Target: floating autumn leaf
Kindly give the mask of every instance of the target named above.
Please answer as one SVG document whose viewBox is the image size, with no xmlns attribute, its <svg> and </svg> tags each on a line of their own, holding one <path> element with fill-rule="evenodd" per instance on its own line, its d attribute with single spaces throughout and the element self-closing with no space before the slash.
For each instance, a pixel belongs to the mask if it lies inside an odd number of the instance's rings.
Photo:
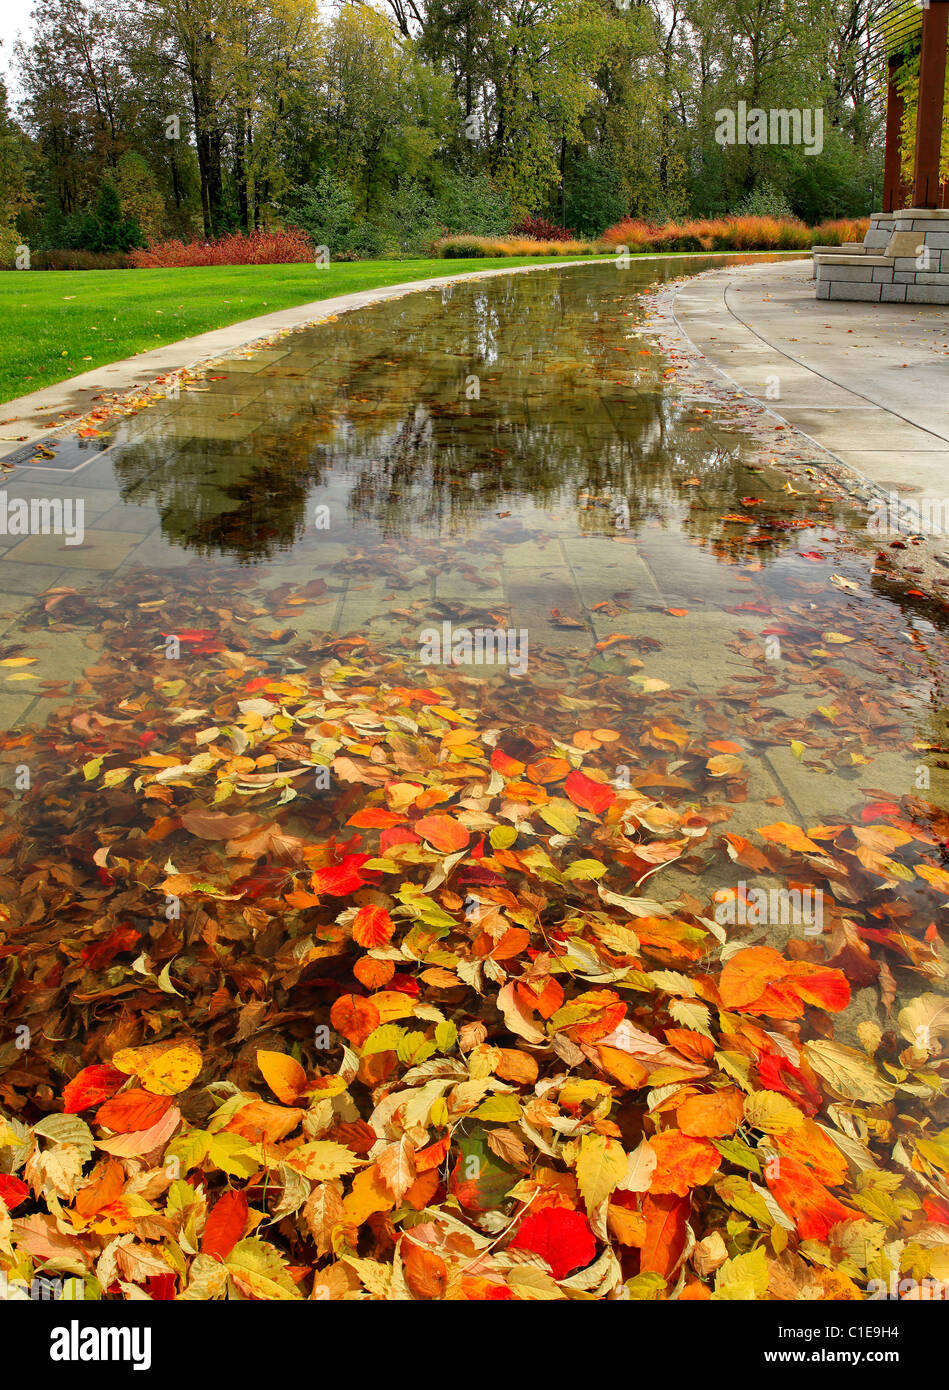
<svg viewBox="0 0 949 1390">
<path fill-rule="evenodd" d="M 289 1153 L 286 1160 L 289 1166 L 314 1181 L 326 1181 L 350 1174 L 364 1162 L 354 1155 L 351 1150 L 343 1145 L 330 1141 L 317 1141 L 303 1144 Z"/>
<path fill-rule="evenodd" d="M 96 1140 L 97 1147 L 113 1155 L 124 1157 L 136 1157 L 147 1154 L 163 1146 L 174 1134 L 181 1120 L 181 1113 L 176 1106 L 171 1106 L 162 1117 L 147 1129 L 118 1134 L 113 1138 Z"/>
<path fill-rule="evenodd" d="M 782 1155 L 777 1162 L 766 1167 L 765 1174 L 768 1187 L 781 1209 L 794 1221 L 800 1236 L 805 1239 L 824 1240 L 831 1228 L 839 1222 L 857 1219 L 859 1214 L 849 1209 L 839 1202 L 807 1167 L 794 1157 Z"/>
<path fill-rule="evenodd" d="M 517 777 L 525 771 L 525 765 L 522 761 L 509 756 L 500 749 L 494 749 L 490 758 L 490 765 L 503 776 L 509 779 Z"/>
<path fill-rule="evenodd" d="M 694 1137 L 726 1137 L 735 1131 L 743 1117 L 743 1096 L 736 1088 L 726 1088 L 707 1095 L 697 1095 L 690 1097 L 677 1108 L 676 1115 L 679 1129 L 685 1134 Z"/>
<path fill-rule="evenodd" d="M 448 1266 L 433 1250 L 426 1249 L 409 1236 L 404 1236 L 400 1244 L 400 1250 L 406 1283 L 414 1297 L 421 1300 L 438 1300 L 443 1297 L 448 1283 Z"/>
<path fill-rule="evenodd" d="M 368 989 L 375 990 L 382 989 L 393 977 L 395 973 L 395 964 L 389 960 L 377 960 L 366 956 L 358 958 L 353 965 L 353 973 L 356 979 Z"/>
<path fill-rule="evenodd" d="M 118 1134 L 148 1129 L 162 1117 L 171 1105 L 170 1095 L 155 1095 L 137 1087 L 123 1092 L 101 1105 L 96 1114 L 96 1122 Z"/>
<path fill-rule="evenodd" d="M 508 1244 L 510 1248 L 530 1251 L 546 1261 L 555 1280 L 560 1281 L 575 1271 L 590 1264 L 596 1255 L 596 1241 L 587 1219 L 581 1212 L 564 1207 L 551 1206 L 525 1216 L 515 1235 Z"/>
<path fill-rule="evenodd" d="M 27 1184 L 17 1177 L 7 1174 L 0 1174 L 0 1200 L 10 1212 L 24 1201 L 30 1194 L 30 1190 Z"/>
<path fill-rule="evenodd" d="M 723 778 L 740 775 L 744 766 L 742 759 L 732 754 L 720 754 L 708 759 L 706 766 L 710 776 Z"/>
<path fill-rule="evenodd" d="M 200 1247 L 202 1254 L 222 1259 L 226 1258 L 245 1232 L 249 1210 L 247 1198 L 243 1191 L 228 1191 L 218 1198 L 208 1215 Z"/>
<path fill-rule="evenodd" d="M 352 928 L 353 938 L 359 945 L 369 949 L 383 945 L 391 939 L 395 929 L 395 925 L 385 908 L 372 905 L 366 905 L 359 908 L 353 921 Z"/>
<path fill-rule="evenodd" d="M 124 1049 L 113 1055 L 112 1064 L 119 1070 L 130 1075 L 137 1075 L 145 1089 L 157 1095 L 175 1095 L 188 1088 L 201 1071 L 202 1059 L 200 1052 L 191 1044 L 152 1044 L 141 1048 Z"/>
<path fill-rule="evenodd" d="M 65 1087 L 63 1092 L 64 1110 L 65 1114 L 71 1114 L 95 1107 L 112 1096 L 127 1082 L 128 1074 L 116 1067 L 106 1064 L 95 1064 L 82 1069 Z"/>
<path fill-rule="evenodd" d="M 251 833 L 260 823 L 258 815 L 250 811 L 236 815 L 199 809 L 184 813 L 181 818 L 182 826 L 196 836 L 207 840 L 235 839 Z"/>
<path fill-rule="evenodd" d="M 643 1198 L 642 1211 L 645 1222 L 645 1232 L 640 1252 L 640 1272 L 653 1272 L 668 1280 L 680 1264 L 685 1250 L 687 1237 L 687 1220 L 690 1208 L 689 1197 L 650 1193 Z"/>
<path fill-rule="evenodd" d="M 627 1090 L 634 1090 L 648 1082 L 648 1070 L 633 1057 L 619 1049 L 598 1044 L 597 1051 L 601 1066 Z"/>
<path fill-rule="evenodd" d="M 616 800 L 616 793 L 612 788 L 587 776 L 579 770 L 573 770 L 565 779 L 564 788 L 568 797 L 577 805 L 596 814 L 601 814 Z"/>
<path fill-rule="evenodd" d="M 459 821 L 443 813 L 423 817 L 414 823 L 414 829 L 436 849 L 445 854 L 455 853 L 465 848 L 470 840 L 470 833 Z"/>
<path fill-rule="evenodd" d="M 286 1105 L 294 1105 L 307 1089 L 307 1076 L 305 1070 L 296 1059 L 286 1054 L 273 1051 L 258 1050 L 256 1054 L 257 1064 L 265 1080 L 273 1093 Z"/>
<path fill-rule="evenodd" d="M 371 1000 L 351 993 L 339 997 L 334 1003 L 330 1012 L 330 1020 L 334 1028 L 354 1046 L 360 1047 L 380 1023 L 379 1010 Z"/>
<path fill-rule="evenodd" d="M 340 864 L 315 869 L 310 877 L 312 890 L 315 894 L 344 897 L 356 892 L 365 885 L 366 881 L 359 871 L 369 856 L 361 854 L 351 854 L 345 856 Z"/>
<path fill-rule="evenodd" d="M 396 812 L 388 811 L 383 808 L 365 808 L 348 819 L 347 824 L 354 827 L 363 828 L 387 828 L 395 826 L 401 823 L 403 817 Z"/>
<path fill-rule="evenodd" d="M 702 1138 L 694 1137 L 672 1128 L 653 1136 L 648 1140 L 649 1146 L 656 1158 L 657 1165 L 650 1184 L 650 1193 L 686 1196 L 694 1187 L 706 1185 L 719 1167 L 722 1158 L 714 1145 Z"/>
<path fill-rule="evenodd" d="M 758 833 L 766 839 L 787 849 L 796 851 L 800 853 L 822 853 L 821 848 L 798 827 L 786 822 L 777 822 L 764 827 L 759 827 Z"/>
<path fill-rule="evenodd" d="M 843 1184 L 848 1176 L 849 1166 L 847 1158 L 821 1126 L 810 1118 L 804 1118 L 801 1124 L 774 1135 L 774 1142 L 781 1156 L 795 1158 L 812 1172 L 823 1183 L 831 1187 Z"/>
<path fill-rule="evenodd" d="M 718 983 L 719 993 L 723 1004 L 728 1008 L 748 1007 L 760 998 L 770 981 L 783 979 L 788 970 L 788 962 L 776 949 L 765 946 L 756 946 L 743 949 L 731 956 L 724 967 Z"/>
<path fill-rule="evenodd" d="M 585 1134 L 582 1139 L 576 1165 L 577 1183 L 589 1214 L 596 1210 L 625 1179 L 627 1171 L 627 1156 L 621 1144 L 617 1141 L 601 1134 Z"/>
</svg>

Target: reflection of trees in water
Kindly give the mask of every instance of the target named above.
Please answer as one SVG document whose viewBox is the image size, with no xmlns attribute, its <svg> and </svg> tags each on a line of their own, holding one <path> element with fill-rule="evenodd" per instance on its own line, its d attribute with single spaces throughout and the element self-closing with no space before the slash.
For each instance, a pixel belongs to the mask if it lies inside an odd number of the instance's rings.
<svg viewBox="0 0 949 1390">
<path fill-rule="evenodd" d="M 776 530 L 769 546 L 750 547 L 748 533 L 724 541 L 723 514 L 741 510 L 740 496 L 754 489 L 754 477 L 741 466 L 739 448 L 717 448 L 695 425 L 689 406 L 662 393 L 662 359 L 640 356 L 640 342 L 629 335 L 641 317 L 639 301 L 630 297 L 647 282 L 645 270 L 634 280 L 621 279 L 613 267 L 583 269 L 455 284 L 432 294 L 418 294 L 299 334 L 277 372 L 259 374 L 274 416 L 245 443 L 161 438 L 157 420 L 156 434 L 116 450 L 116 468 L 127 502 L 155 501 L 167 539 L 203 554 L 226 552 L 249 562 L 270 558 L 298 541 L 307 526 L 307 497 L 314 486 L 349 483 L 347 505 L 354 526 L 374 525 L 387 536 L 421 531 L 456 535 L 473 530 L 485 514 L 514 509 L 525 498 L 544 511 L 574 507 L 582 532 L 612 534 L 657 520 L 732 552 L 736 546 L 765 559 L 795 537 Z M 216 392 L 230 389 L 212 381 L 199 401 L 212 414 Z M 700 476 L 702 488 L 682 488 L 683 477 Z M 780 511 L 787 519 L 797 499 L 787 498 Z"/>
<path fill-rule="evenodd" d="M 115 450 L 114 465 L 124 501 L 139 505 L 154 504 L 160 514 L 162 533 L 168 541 L 204 556 L 220 553 L 234 556 L 247 563 L 261 562 L 291 548 L 301 537 L 306 525 L 306 501 L 312 485 L 320 482 L 318 468 L 304 469 L 284 451 L 278 438 L 263 448 L 215 441 L 148 438 Z"/>
</svg>

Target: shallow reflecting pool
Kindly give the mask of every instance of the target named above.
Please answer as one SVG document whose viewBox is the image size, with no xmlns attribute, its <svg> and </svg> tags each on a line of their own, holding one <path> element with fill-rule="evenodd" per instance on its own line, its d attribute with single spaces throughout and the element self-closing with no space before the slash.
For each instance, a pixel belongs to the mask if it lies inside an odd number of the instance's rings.
<svg viewBox="0 0 949 1390">
<path fill-rule="evenodd" d="M 4 719 L 0 954 L 9 1023 L 32 1029 L 31 1048 L 1 1047 L 0 1104 L 25 1121 L 59 1107 L 64 1081 L 119 1050 L 186 1038 L 201 1051 L 202 1077 L 265 1094 L 256 1051 L 294 1048 L 310 1076 L 342 1075 L 353 1090 L 348 1102 L 312 1101 L 304 1134 L 375 1158 L 378 1140 L 429 1146 L 459 1126 L 474 1155 L 511 1175 L 509 1205 L 473 1196 L 451 1164 L 413 1210 L 459 1210 L 484 1248 L 539 1168 L 574 1169 L 569 1142 L 655 1143 L 659 1164 L 692 1172 L 621 1189 L 613 1219 L 586 1211 L 608 1259 L 588 1290 L 617 1297 L 619 1269 L 641 1298 L 682 1287 L 685 1234 L 674 1260 L 648 1243 L 661 1203 L 690 1202 L 694 1238 L 726 1230 L 733 1259 L 767 1230 L 769 1260 L 807 1297 L 844 1297 L 891 1272 L 880 1248 L 949 1224 L 942 1106 L 948 827 L 944 614 L 891 576 L 863 509 L 830 482 L 802 436 L 772 453 L 739 404 L 682 390 L 672 364 L 654 349 L 643 291 L 708 261 L 591 266 L 465 281 L 362 310 L 225 359 L 169 396 L 12 472 L 2 490 L 41 516 L 82 518 L 81 534 L 6 534 L 0 560 L 0 714 Z M 464 1058 L 485 1042 L 538 1058 L 550 1086 L 509 1065 L 496 1114 L 443 1087 L 403 1130 L 384 1098 L 393 1087 L 469 1077 Z M 293 1217 L 320 1173 L 296 1168 L 291 1141 L 255 1206 L 286 1197 L 271 1236 L 297 1267 L 320 1262 Z M 730 1124 L 683 1107 L 721 1089 L 738 1108 Z M 475 1018 L 482 999 L 485 1022 L 460 1053 L 438 1024 Z M 384 1261 L 393 1232 L 374 1229 L 359 1251 Z M 197 1087 L 184 1120 L 202 1127 L 214 1106 Z M 370 1047 L 374 1030 L 402 1019 L 401 1033 Z M 362 1288 L 349 1266 L 330 1296 Z M 565 1069 L 581 1088 L 554 1106 Z M 288 1195 L 295 1171 L 308 1186 L 296 1208 Z M 839 1234 L 859 1218 L 865 1247 Z M 511 1137 L 481 1145 L 489 1121 Z M 776 1153 L 787 1175 L 761 1177 Z M 505 1276 L 486 1256 L 479 1279 Z M 918 1277 L 943 1268 L 919 1254 Z"/>
</svg>

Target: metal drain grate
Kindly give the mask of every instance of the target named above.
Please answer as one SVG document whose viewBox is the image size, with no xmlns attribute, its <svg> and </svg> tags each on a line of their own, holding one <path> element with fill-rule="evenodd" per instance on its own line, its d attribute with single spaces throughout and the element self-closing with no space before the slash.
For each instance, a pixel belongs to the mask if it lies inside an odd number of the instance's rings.
<svg viewBox="0 0 949 1390">
<path fill-rule="evenodd" d="M 110 446 L 111 440 L 99 439 L 81 439 L 75 436 L 63 438 L 49 437 L 30 443 L 3 457 L 2 463 L 61 471 L 74 471 Z M 54 456 L 45 458 L 41 450 Z"/>
</svg>

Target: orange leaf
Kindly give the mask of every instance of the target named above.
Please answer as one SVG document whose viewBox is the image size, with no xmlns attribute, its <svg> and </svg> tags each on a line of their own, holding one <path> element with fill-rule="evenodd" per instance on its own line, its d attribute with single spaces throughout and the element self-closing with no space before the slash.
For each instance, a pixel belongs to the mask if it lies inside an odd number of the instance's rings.
<svg viewBox="0 0 949 1390">
<path fill-rule="evenodd" d="M 648 1078 L 648 1071 L 640 1062 L 620 1049 L 599 1045 L 597 1049 L 601 1066 L 624 1087 L 629 1090 L 633 1090 L 645 1084 Z"/>
<path fill-rule="evenodd" d="M 812 964 L 806 961 L 794 961 L 790 967 L 788 983 L 804 1002 L 837 1013 L 846 1007 L 850 999 L 850 986 L 846 976 L 839 969 Z"/>
<path fill-rule="evenodd" d="M 64 1112 L 68 1114 L 77 1113 L 90 1108 L 109 1098 L 127 1081 L 127 1075 L 116 1068 L 107 1064 L 94 1064 L 82 1069 L 65 1087 L 63 1092 Z"/>
<path fill-rule="evenodd" d="M 387 960 L 378 960 L 367 956 L 358 958 L 353 967 L 353 973 L 356 979 L 368 989 L 375 990 L 380 989 L 390 981 L 395 973 L 395 967 L 394 962 Z"/>
<path fill-rule="evenodd" d="M 539 760 L 527 768 L 527 776 L 530 781 L 538 784 L 558 781 L 566 776 L 570 771 L 570 765 L 564 758 L 548 757 Z"/>
<path fill-rule="evenodd" d="M 171 1104 L 171 1097 L 154 1095 L 138 1088 L 134 1088 L 110 1099 L 101 1105 L 96 1115 L 97 1122 L 116 1133 L 122 1134 L 149 1129 L 165 1114 Z"/>
<path fill-rule="evenodd" d="M 383 945 L 390 940 L 396 928 L 388 912 L 382 906 L 366 905 L 358 909 L 353 922 L 353 938 L 360 945 L 369 949 Z"/>
<path fill-rule="evenodd" d="M 447 1285 L 448 1271 L 446 1264 L 437 1254 L 417 1244 L 408 1237 L 403 1236 L 400 1247 L 405 1277 L 410 1290 L 416 1299 L 427 1300 L 437 1300 L 443 1297 Z"/>
<path fill-rule="evenodd" d="M 775 1164 L 766 1165 L 765 1175 L 769 1189 L 781 1208 L 794 1221 L 801 1238 L 824 1240 L 832 1226 L 841 1221 L 856 1219 L 859 1214 L 843 1206 L 803 1163 L 792 1157 L 781 1155 Z"/>
<path fill-rule="evenodd" d="M 781 1155 L 795 1158 L 812 1171 L 820 1181 L 831 1186 L 840 1185 L 846 1180 L 849 1170 L 848 1159 L 813 1119 L 806 1118 L 799 1128 L 774 1135 L 773 1140 Z"/>
<path fill-rule="evenodd" d="M 348 825 L 360 828 L 388 828 L 402 823 L 403 817 L 394 812 L 379 808 L 369 808 L 361 810 L 348 819 Z"/>
<path fill-rule="evenodd" d="M 546 976 L 543 980 L 527 981 L 518 981 L 516 985 L 517 998 L 524 1009 L 537 1012 L 545 1019 L 549 1019 L 564 1004 L 564 989 L 554 977 Z"/>
<path fill-rule="evenodd" d="M 380 1023 L 379 1009 L 368 999 L 352 994 L 347 994 L 339 997 L 334 1003 L 330 1012 L 330 1019 L 334 1028 L 355 1047 L 361 1046 Z"/>
<path fill-rule="evenodd" d="M 258 1066 L 265 1080 L 274 1094 L 285 1104 L 293 1105 L 306 1089 L 307 1079 L 304 1069 L 295 1059 L 285 1054 L 273 1051 L 258 1050 L 256 1055 Z"/>
<path fill-rule="evenodd" d="M 518 777 L 525 769 L 525 763 L 509 756 L 500 749 L 496 749 L 492 752 L 490 760 L 491 766 L 507 779 Z"/>
<path fill-rule="evenodd" d="M 778 822 L 765 827 L 760 827 L 758 832 L 767 840 L 789 849 L 804 853 L 822 853 L 821 848 L 798 827 L 786 822 Z"/>
<path fill-rule="evenodd" d="M 446 854 L 458 851 L 466 847 L 470 839 L 470 833 L 455 819 L 443 813 L 420 818 L 415 824 L 414 829 L 439 851 Z"/>
<path fill-rule="evenodd" d="M 725 1137 L 734 1133 L 743 1117 L 743 1097 L 736 1088 L 728 1088 L 705 1095 L 697 1095 L 689 1098 L 676 1110 L 676 1118 L 680 1129 L 684 1134 L 695 1137 Z"/>
<path fill-rule="evenodd" d="M 626 1005 L 613 991 L 605 989 L 585 992 L 577 997 L 574 1003 L 581 1005 L 591 1005 L 596 1007 L 598 1011 L 594 1017 L 578 1024 L 566 1031 L 575 1033 L 577 1039 L 582 1042 L 591 1044 L 613 1032 L 626 1015 Z"/>
<path fill-rule="evenodd" d="M 691 1204 L 688 1198 L 669 1195 L 653 1195 L 649 1193 L 643 1198 L 642 1213 L 645 1220 L 645 1230 L 640 1258 L 640 1272 L 656 1272 L 668 1280 L 679 1264 L 686 1244 L 686 1223 Z"/>
<path fill-rule="evenodd" d="M 447 1156 L 450 1146 L 450 1136 L 446 1134 L 443 1138 L 426 1147 L 417 1151 L 415 1157 L 415 1163 L 417 1174 L 437 1169 Z"/>
<path fill-rule="evenodd" d="M 673 1194 L 684 1198 L 693 1187 L 707 1184 L 720 1165 L 720 1155 L 717 1149 L 705 1139 L 692 1137 L 673 1128 L 653 1136 L 648 1142 L 658 1162 L 650 1184 L 650 1194 Z"/>
<path fill-rule="evenodd" d="M 721 999 L 726 1008 L 746 1007 L 759 999 L 770 982 L 784 978 L 789 972 L 790 964 L 777 950 L 766 946 L 754 946 L 742 950 L 733 955 L 724 966 L 718 987 Z"/>
</svg>

